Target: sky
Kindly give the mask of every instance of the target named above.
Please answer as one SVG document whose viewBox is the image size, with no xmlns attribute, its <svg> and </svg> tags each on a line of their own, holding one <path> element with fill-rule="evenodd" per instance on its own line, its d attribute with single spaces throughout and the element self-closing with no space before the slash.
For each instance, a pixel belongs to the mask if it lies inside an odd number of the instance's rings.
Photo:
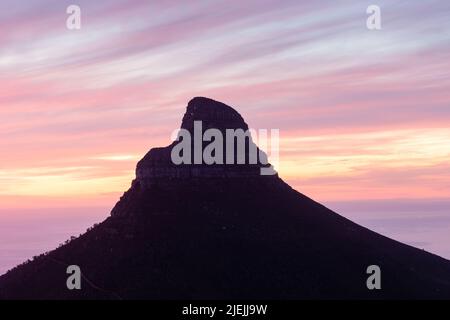
<svg viewBox="0 0 450 320">
<path fill-rule="evenodd" d="M 136 163 L 150 148 L 169 144 L 171 133 L 179 127 L 188 101 L 194 96 L 206 96 L 229 104 L 239 111 L 252 129 L 280 129 L 280 161 L 277 169 L 281 177 L 301 192 L 362 224 L 393 237 L 450 258 L 450 11 L 450 1 L 348 1 L 254 0 L 238 1 L 48 0 L 2 1 L 0 6 L 0 228 L 10 230 L 0 235 L 0 273 L 30 253 L 54 246 L 68 236 L 106 217 L 122 193 L 130 186 Z M 81 30 L 68 30 L 66 9 L 71 3 L 81 7 Z M 368 30 L 366 7 L 374 4 L 381 8 L 381 30 Z M 55 221 L 49 236 L 41 241 L 38 234 L 43 221 Z"/>
</svg>

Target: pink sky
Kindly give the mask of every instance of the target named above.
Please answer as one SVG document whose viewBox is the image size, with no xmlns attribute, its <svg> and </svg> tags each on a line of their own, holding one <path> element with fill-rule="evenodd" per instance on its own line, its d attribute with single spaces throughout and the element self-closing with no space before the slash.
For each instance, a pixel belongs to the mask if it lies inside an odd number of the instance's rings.
<svg viewBox="0 0 450 320">
<path fill-rule="evenodd" d="M 74 1 L 32 0 L 25 2 L 7 0 L 0 3 L 0 151 L 0 223 L 14 218 L 7 212 L 31 213 L 18 209 L 43 208 L 112 207 L 133 180 L 135 164 L 151 147 L 168 145 L 173 130 L 179 126 L 187 103 L 194 96 L 207 96 L 234 106 L 243 116 L 252 128 L 280 129 L 281 141 L 280 175 L 298 190 L 321 202 L 365 200 L 421 199 L 432 202 L 450 197 L 450 1 L 376 1 L 382 11 L 382 30 L 372 32 L 366 28 L 366 9 L 370 1 L 274 1 L 264 0 L 232 1 Z M 82 9 L 82 29 L 75 31 L 66 30 L 66 7 L 75 2 Z"/>
</svg>

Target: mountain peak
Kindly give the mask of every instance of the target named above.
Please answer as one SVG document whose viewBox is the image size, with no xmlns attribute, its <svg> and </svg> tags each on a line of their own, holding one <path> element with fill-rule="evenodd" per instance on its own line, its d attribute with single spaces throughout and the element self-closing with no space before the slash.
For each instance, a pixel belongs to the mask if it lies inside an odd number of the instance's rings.
<svg viewBox="0 0 450 320">
<path fill-rule="evenodd" d="M 191 131 L 194 126 L 194 121 L 202 121 L 202 125 L 203 129 L 216 128 L 220 130 L 231 129 L 239 129 L 247 130 L 248 126 L 240 114 L 233 108 L 221 102 L 205 97 L 195 97 L 190 100 L 183 118 L 181 128 Z"/>
<path fill-rule="evenodd" d="M 208 179 L 215 178 L 226 179 L 247 178 L 251 177 L 260 178 L 262 168 L 272 167 L 267 162 L 267 155 L 256 146 L 251 139 L 244 139 L 245 148 L 244 152 L 245 164 L 237 164 L 237 151 L 233 156 L 234 163 L 230 164 L 225 162 L 212 164 L 196 163 L 194 155 L 195 143 L 199 140 L 202 153 L 207 144 L 205 141 L 201 141 L 206 130 L 211 129 L 218 129 L 225 138 L 227 129 L 241 129 L 246 132 L 248 130 L 248 126 L 240 114 L 233 108 L 223 103 L 204 97 L 195 97 L 189 102 L 182 120 L 181 129 L 187 130 L 190 134 L 191 158 L 190 163 L 175 164 L 172 158 L 172 151 L 180 141 L 174 141 L 171 145 L 151 149 L 137 165 L 136 176 L 133 186 L 139 186 L 145 188 L 156 185 L 172 187 L 173 182 L 177 184 L 183 181 L 189 181 L 193 178 L 204 178 Z M 250 163 L 250 150 L 256 152 L 257 162 Z M 227 147 L 222 145 L 223 159 L 227 156 Z M 195 132 L 195 122 L 198 126 L 201 121 L 201 132 Z M 196 134 L 201 134 L 200 139 L 195 138 Z"/>
</svg>

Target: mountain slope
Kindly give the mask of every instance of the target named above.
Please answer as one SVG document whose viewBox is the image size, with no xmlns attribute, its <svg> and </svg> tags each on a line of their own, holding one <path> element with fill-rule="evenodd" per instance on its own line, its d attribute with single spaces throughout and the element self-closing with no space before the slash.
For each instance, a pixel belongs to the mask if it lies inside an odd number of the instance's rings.
<svg viewBox="0 0 450 320">
<path fill-rule="evenodd" d="M 113 209 L 111 217 L 70 243 L 15 269 L 0 277 L 0 298 L 7 299 L 281 299 L 346 299 L 350 298 L 397 299 L 411 298 L 450 299 L 450 261 L 384 237 L 351 222 L 294 190 L 276 176 L 260 176 L 259 169 L 265 165 L 174 165 L 169 159 L 173 144 L 165 148 L 152 149 L 138 164 L 136 180 Z M 227 128 L 248 128 L 247 124 L 234 109 L 216 101 L 204 98 L 194 98 L 189 104 L 181 127 L 191 132 L 194 120 L 202 120 L 205 128 L 217 128 L 222 131 Z M 67 265 L 79 265 L 83 273 L 82 290 L 69 291 L 66 287 Z M 366 268 L 370 265 L 379 265 L 382 273 L 382 290 L 368 290 L 366 286 Z"/>
</svg>

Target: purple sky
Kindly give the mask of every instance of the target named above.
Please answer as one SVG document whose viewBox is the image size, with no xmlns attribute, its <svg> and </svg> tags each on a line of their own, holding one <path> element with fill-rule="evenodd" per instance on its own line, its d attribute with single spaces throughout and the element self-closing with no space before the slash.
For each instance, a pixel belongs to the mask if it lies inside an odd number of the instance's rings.
<svg viewBox="0 0 450 320">
<path fill-rule="evenodd" d="M 0 272 L 28 255 L 24 253 L 4 260 L 11 248 L 26 247 L 32 252 L 57 245 L 67 233 L 79 232 L 98 217 L 102 207 L 104 217 L 133 179 L 135 163 L 152 147 L 167 145 L 172 131 L 179 126 L 187 103 L 193 96 L 207 96 L 235 106 L 253 129 L 280 129 L 281 142 L 280 175 L 298 190 L 323 203 L 342 204 L 331 208 L 403 241 L 421 243 L 425 249 L 450 257 L 449 215 L 450 179 L 450 1 L 277 1 L 261 0 L 231 1 L 149 1 L 133 0 L 85 1 L 33 0 L 23 1 L 1 0 L 0 9 L 0 227 L 17 231 L 17 222 L 28 221 L 18 235 L 0 233 Z M 60 230 L 40 242 L 33 223 L 48 210 Z M 372 31 L 366 28 L 366 8 L 373 3 L 381 8 L 382 30 Z M 82 30 L 68 30 L 66 9 L 72 3 L 81 7 Z M 360 210 L 346 204 L 361 201 L 368 206 Z M 393 209 L 376 210 L 382 203 L 396 203 Z M 419 211 L 415 201 L 427 205 Z M 416 231 L 423 225 L 423 233 Z"/>
</svg>

